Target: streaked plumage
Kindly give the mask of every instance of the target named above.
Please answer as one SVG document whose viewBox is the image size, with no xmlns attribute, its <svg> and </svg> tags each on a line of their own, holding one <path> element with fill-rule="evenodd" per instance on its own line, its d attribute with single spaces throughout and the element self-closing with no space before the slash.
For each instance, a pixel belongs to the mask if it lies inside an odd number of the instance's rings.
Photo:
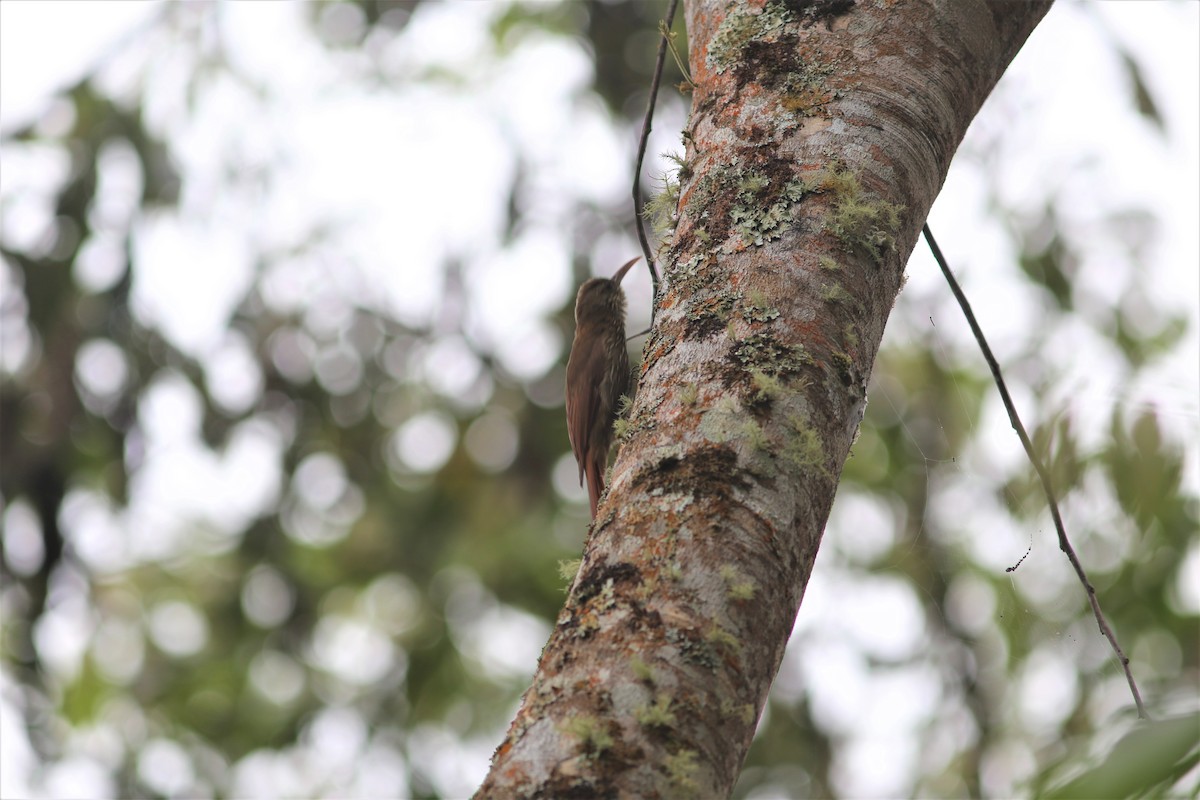
<svg viewBox="0 0 1200 800">
<path fill-rule="evenodd" d="M 575 308 L 576 329 L 567 367 L 566 386 L 566 409 L 568 434 L 579 468 L 581 486 L 586 477 L 592 518 L 595 518 L 598 501 L 604 489 L 604 476 L 620 397 L 628 392 L 630 381 L 629 365 L 625 345 L 625 296 L 619 284 L 628 270 L 639 259 L 635 258 L 624 265 L 610 278 L 592 278 L 579 287 Z"/>
</svg>

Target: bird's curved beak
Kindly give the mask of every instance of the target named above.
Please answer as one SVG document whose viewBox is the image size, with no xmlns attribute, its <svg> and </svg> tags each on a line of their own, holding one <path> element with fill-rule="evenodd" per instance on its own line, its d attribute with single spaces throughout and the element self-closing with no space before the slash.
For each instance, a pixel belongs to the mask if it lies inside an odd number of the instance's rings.
<svg viewBox="0 0 1200 800">
<path fill-rule="evenodd" d="M 613 276 L 612 280 L 615 284 L 619 284 L 627 272 L 640 258 L 640 256 L 629 261 L 620 268 Z"/>
</svg>

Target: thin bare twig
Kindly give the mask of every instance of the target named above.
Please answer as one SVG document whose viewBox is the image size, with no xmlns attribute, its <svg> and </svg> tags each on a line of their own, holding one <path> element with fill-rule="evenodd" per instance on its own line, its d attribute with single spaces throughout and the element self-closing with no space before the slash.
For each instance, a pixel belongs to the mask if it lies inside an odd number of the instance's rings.
<svg viewBox="0 0 1200 800">
<path fill-rule="evenodd" d="M 663 34 L 660 40 L 655 67 L 637 153 L 632 189 L 638 238 L 651 276 L 653 295 L 651 314 L 652 325 L 656 313 L 659 295 L 659 276 L 651 250 L 644 224 L 644 203 L 641 196 L 640 186 L 643 163 L 650 133 L 655 106 L 669 40 L 668 34 L 672 25 L 678 0 L 670 0 L 663 24 Z"/>
<path fill-rule="evenodd" d="M 679 86 L 681 91 L 689 91 L 695 87 L 695 84 L 691 78 L 689 70 L 687 66 L 684 62 L 674 42 L 675 34 L 671 31 L 669 26 L 664 22 L 660 22 L 660 32 L 665 38 L 671 54 L 684 80 Z"/>
<path fill-rule="evenodd" d="M 1129 664 L 1129 660 L 1122 650 L 1101 608 L 1095 591 L 1067 536 L 1048 472 L 1037 455 L 1020 419 L 1001 373 L 1000 368 L 974 315 L 969 302 L 948 266 L 928 224 L 924 224 L 923 233 L 940 268 L 961 308 L 993 376 L 1013 427 L 1039 477 L 1048 502 L 1057 533 L 1060 549 L 1065 553 L 1087 593 L 1092 610 L 1101 631 L 1112 647 L 1123 669 L 1137 707 L 1139 718 L 1149 719 Z"/>
</svg>

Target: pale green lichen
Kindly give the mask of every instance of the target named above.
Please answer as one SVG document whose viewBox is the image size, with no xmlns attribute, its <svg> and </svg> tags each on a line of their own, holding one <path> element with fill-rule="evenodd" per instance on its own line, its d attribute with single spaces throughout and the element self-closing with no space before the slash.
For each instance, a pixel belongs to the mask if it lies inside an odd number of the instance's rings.
<svg viewBox="0 0 1200 800">
<path fill-rule="evenodd" d="M 780 312 L 771 306 L 768 299 L 764 293 L 758 290 L 753 290 L 747 294 L 741 314 L 745 321 L 764 323 L 772 321 L 780 316 Z"/>
<path fill-rule="evenodd" d="M 701 416 L 699 427 L 700 433 L 707 439 L 715 443 L 724 443 L 734 441 L 749 440 L 765 446 L 765 438 L 757 422 L 747 415 L 731 397 L 725 396 L 716 405 Z"/>
<path fill-rule="evenodd" d="M 785 61 L 778 66 L 780 106 L 787 118 L 794 120 L 818 116 L 828 118 L 830 114 L 828 107 L 832 101 L 841 96 L 841 91 L 830 87 L 828 79 L 835 71 L 835 64 L 825 56 L 802 45 L 783 54 Z"/>
<path fill-rule="evenodd" d="M 559 576 L 567 583 L 567 587 L 564 588 L 564 592 L 574 580 L 582 563 L 582 558 L 559 560 L 557 566 Z"/>
<path fill-rule="evenodd" d="M 818 259 L 818 265 L 822 270 L 831 272 L 841 270 L 841 265 L 834 259 L 827 255 L 821 255 Z"/>
<path fill-rule="evenodd" d="M 631 398 L 623 395 L 619 400 L 617 410 L 617 416 L 613 423 L 614 436 L 618 442 L 625 442 L 637 432 L 651 430 L 655 424 L 651 408 L 642 408 L 638 414 L 630 416 L 630 412 L 633 402 Z M 606 477 L 606 486 L 611 482 Z"/>
<path fill-rule="evenodd" d="M 794 225 L 795 207 L 814 187 L 800 178 L 789 178 L 791 166 L 782 162 L 775 165 L 773 174 L 768 168 L 749 168 L 742 165 L 714 166 L 698 180 L 687 201 L 697 226 L 692 231 L 700 238 L 702 230 L 706 235 L 702 242 L 707 243 L 715 236 L 722 238 L 722 252 L 730 253 L 747 246 L 760 246 L 769 241 L 779 238 Z M 719 220 L 709 216 L 713 208 L 728 208 L 727 221 L 738 237 L 729 237 Z"/>
<path fill-rule="evenodd" d="M 811 364 L 812 359 L 801 345 L 784 345 L 768 333 L 757 333 L 736 342 L 732 350 L 732 357 L 748 370 L 757 369 L 766 374 L 774 377 L 795 374 L 805 365 Z"/>
<path fill-rule="evenodd" d="M 800 179 L 788 180 L 772 203 L 764 204 L 762 195 L 770 183 L 770 179 L 760 174 L 752 172 L 743 177 L 738 183 L 735 202 L 730 209 L 730 219 L 745 245 L 761 246 L 767 241 L 780 238 L 792 225 L 795 205 L 811 190 L 808 184 Z"/>
<path fill-rule="evenodd" d="M 682 405 L 691 406 L 697 402 L 699 393 L 697 384 L 693 382 L 683 384 L 680 390 L 680 401 Z"/>
<path fill-rule="evenodd" d="M 603 723 L 595 717 L 585 714 L 580 714 L 572 717 L 560 726 L 560 730 L 577 738 L 587 753 L 598 756 L 611 747 L 614 741 Z"/>
<path fill-rule="evenodd" d="M 597 606 L 601 610 L 608 610 L 615 606 L 616 601 L 614 591 L 614 582 L 612 578 L 608 578 L 603 585 L 602 588 L 595 601 Z"/>
<path fill-rule="evenodd" d="M 731 8 L 709 43 L 707 54 L 707 65 L 719 74 L 723 73 L 741 57 L 746 46 L 750 41 L 763 38 L 771 32 L 783 26 L 791 18 L 787 10 L 782 4 L 768 4 L 756 10 L 743 1 Z"/>
<path fill-rule="evenodd" d="M 671 710 L 672 698 L 665 694 L 658 694 L 653 704 L 642 705 L 635 710 L 635 717 L 640 725 L 647 727 L 669 727 L 677 721 L 675 715 Z"/>
</svg>

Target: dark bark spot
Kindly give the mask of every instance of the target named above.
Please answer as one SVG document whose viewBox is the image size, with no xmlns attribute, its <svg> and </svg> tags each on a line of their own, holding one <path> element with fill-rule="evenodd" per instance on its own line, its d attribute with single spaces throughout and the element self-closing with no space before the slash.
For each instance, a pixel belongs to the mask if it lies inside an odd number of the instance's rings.
<svg viewBox="0 0 1200 800">
<path fill-rule="evenodd" d="M 746 45 L 742 58 L 736 63 L 734 75 L 739 91 L 752 82 L 779 95 L 778 100 L 784 110 L 800 116 L 829 116 L 828 104 L 838 96 L 830 82 L 834 67 L 819 40 L 799 37 L 796 33 L 781 33 L 778 38 L 753 40 Z"/>
<path fill-rule="evenodd" d="M 845 353 L 837 352 L 830 356 L 837 373 L 843 384 L 848 387 L 856 384 L 857 382 L 855 375 L 857 371 L 851 358 Z"/>
<path fill-rule="evenodd" d="M 704 639 L 697 631 L 676 628 L 667 632 L 667 639 L 677 647 L 685 661 L 710 670 L 714 670 L 721 659 L 713 645 Z"/>
<path fill-rule="evenodd" d="M 566 776 L 556 771 L 532 796 L 538 800 L 593 800 L 597 798 L 617 798 L 618 794 L 616 788 L 610 785 L 603 788 L 596 786 L 593 782 L 575 777 Z"/>
<path fill-rule="evenodd" d="M 793 34 L 784 34 L 774 41 L 754 40 L 746 45 L 736 72 L 736 79 L 739 90 L 744 88 L 746 84 L 753 81 L 767 88 L 777 88 L 790 73 L 794 73 L 798 67 L 795 50 L 798 37 Z"/>
<path fill-rule="evenodd" d="M 826 23 L 827 29 L 831 29 L 833 19 L 849 12 L 856 5 L 856 0 L 781 0 L 782 5 L 798 17 L 803 27 L 808 28 L 821 21 Z"/>
<path fill-rule="evenodd" d="M 714 313 L 703 313 L 693 318 L 688 319 L 685 331 L 685 337 L 692 340 L 709 338 L 723 329 L 726 322 Z"/>
<path fill-rule="evenodd" d="M 786 381 L 799 375 L 804 367 L 811 364 L 812 360 L 803 347 L 789 345 L 779 342 L 770 332 L 754 334 L 744 339 L 735 342 L 726 360 L 727 365 L 721 375 L 723 384 L 728 388 L 735 391 L 752 405 L 757 399 L 762 387 L 754 387 L 754 380 L 756 372 L 771 379 Z"/>
<path fill-rule="evenodd" d="M 605 564 L 585 574 L 580 582 L 577 598 L 577 606 L 583 606 L 588 600 L 600 593 L 611 578 L 614 588 L 623 583 L 640 585 L 642 581 L 642 574 L 634 565 L 628 562 L 621 562 L 614 564 Z"/>
<path fill-rule="evenodd" d="M 732 312 L 733 304 L 733 298 L 727 295 L 698 300 L 693 310 L 689 311 L 684 335 L 689 339 L 705 339 L 723 330 Z"/>
<path fill-rule="evenodd" d="M 723 445 L 709 445 L 694 449 L 681 458 L 668 457 L 641 472 L 636 481 L 643 484 L 648 493 L 656 492 L 690 494 L 698 498 L 705 496 L 721 498 L 730 498 L 733 490 L 744 490 L 749 488 L 749 482 L 738 468 L 736 452 L 730 447 Z"/>
<path fill-rule="evenodd" d="M 643 604 L 634 604 L 629 608 L 632 612 L 627 624 L 630 630 L 638 630 L 649 629 L 661 630 L 664 626 L 660 613 L 654 610 L 648 609 Z"/>
</svg>

